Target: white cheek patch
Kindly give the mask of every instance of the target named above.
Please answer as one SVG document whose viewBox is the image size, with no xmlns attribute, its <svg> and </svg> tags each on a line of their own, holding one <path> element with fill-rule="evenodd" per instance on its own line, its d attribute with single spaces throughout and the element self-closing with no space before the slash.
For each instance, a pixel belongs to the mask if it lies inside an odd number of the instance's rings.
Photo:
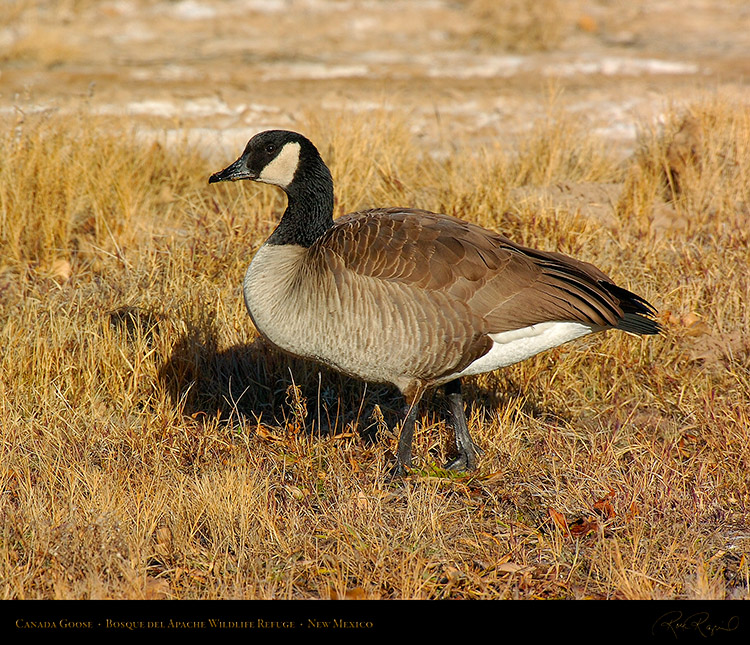
<svg viewBox="0 0 750 645">
<path fill-rule="evenodd" d="M 293 180 L 299 163 L 300 153 L 300 144 L 297 142 L 290 142 L 285 144 L 277 156 L 267 165 L 263 169 L 258 177 L 258 181 L 275 185 L 284 188 L 288 186 Z"/>
</svg>

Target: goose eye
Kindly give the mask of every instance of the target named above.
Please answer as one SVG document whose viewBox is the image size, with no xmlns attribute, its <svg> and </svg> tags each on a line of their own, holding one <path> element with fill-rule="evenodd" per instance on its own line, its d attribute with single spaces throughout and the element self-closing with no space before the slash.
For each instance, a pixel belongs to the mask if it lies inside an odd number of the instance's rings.
<svg viewBox="0 0 750 645">
<path fill-rule="evenodd" d="M 271 153 L 275 151 L 276 147 L 275 144 L 271 143 L 270 143 L 266 145 L 265 149 L 267 153 Z"/>
</svg>

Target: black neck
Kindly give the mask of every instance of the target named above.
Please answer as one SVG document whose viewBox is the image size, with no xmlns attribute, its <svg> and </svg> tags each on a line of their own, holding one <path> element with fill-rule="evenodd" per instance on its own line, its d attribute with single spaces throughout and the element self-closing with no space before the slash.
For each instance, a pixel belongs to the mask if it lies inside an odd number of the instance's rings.
<svg viewBox="0 0 750 645">
<path fill-rule="evenodd" d="M 288 199 L 288 204 L 281 221 L 268 240 L 268 244 L 276 245 L 293 244 L 308 248 L 333 225 L 333 210 L 334 204 L 333 183 L 329 170 L 318 157 L 318 163 L 306 168 L 300 167 L 292 183 L 285 189 Z"/>
</svg>

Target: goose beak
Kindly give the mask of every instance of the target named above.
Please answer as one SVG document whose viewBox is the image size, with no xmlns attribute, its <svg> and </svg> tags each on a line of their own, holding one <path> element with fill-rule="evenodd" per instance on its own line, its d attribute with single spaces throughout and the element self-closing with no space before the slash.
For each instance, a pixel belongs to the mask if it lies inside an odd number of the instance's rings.
<svg viewBox="0 0 750 645">
<path fill-rule="evenodd" d="M 208 180 L 209 184 L 224 181 L 236 181 L 246 179 L 253 180 L 257 178 L 256 174 L 250 171 L 243 162 L 243 157 L 241 157 L 224 169 L 211 175 Z"/>
</svg>

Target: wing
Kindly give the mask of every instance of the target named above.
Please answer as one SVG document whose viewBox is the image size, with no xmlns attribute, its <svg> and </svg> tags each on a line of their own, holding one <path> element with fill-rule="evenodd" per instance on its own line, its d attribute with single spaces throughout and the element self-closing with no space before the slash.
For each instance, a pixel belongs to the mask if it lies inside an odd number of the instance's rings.
<svg viewBox="0 0 750 645">
<path fill-rule="evenodd" d="M 476 316 L 483 320 L 482 333 L 502 332 L 548 321 L 574 321 L 602 328 L 617 327 L 625 315 L 621 302 L 630 292 L 616 287 L 608 277 L 592 265 L 560 254 L 533 250 L 515 244 L 503 236 L 457 218 L 417 210 L 395 209 L 379 209 L 349 215 L 338 219 L 321 241 L 321 246 L 336 256 L 349 271 L 378 280 L 397 282 L 408 291 L 430 291 L 443 293 L 456 309 L 464 314 L 467 307 Z M 648 305 L 642 301 L 644 313 L 651 313 Z"/>
</svg>

